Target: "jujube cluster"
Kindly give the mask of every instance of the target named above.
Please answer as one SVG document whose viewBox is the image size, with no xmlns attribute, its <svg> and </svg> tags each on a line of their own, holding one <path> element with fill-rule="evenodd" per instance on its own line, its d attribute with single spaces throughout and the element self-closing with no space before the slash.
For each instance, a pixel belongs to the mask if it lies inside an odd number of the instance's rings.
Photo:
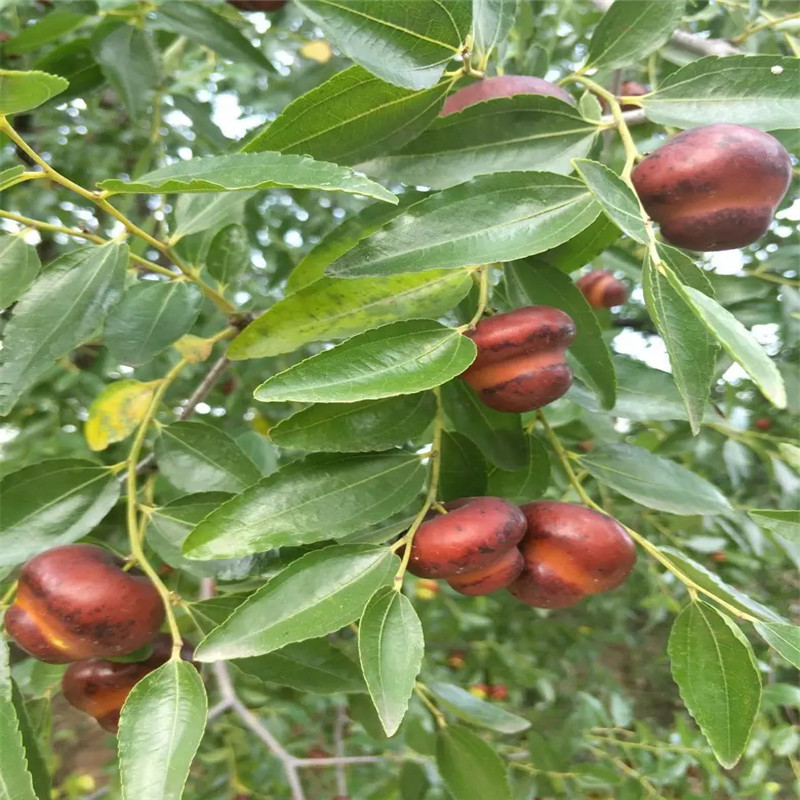
<svg viewBox="0 0 800 800">
<path fill-rule="evenodd" d="M 446 99 L 440 116 L 446 116 L 460 111 L 468 107 L 490 99 L 526 94 L 552 96 L 574 105 L 572 97 L 562 88 L 541 78 L 521 75 L 504 75 L 484 78 L 473 83 L 455 92 Z"/>
<path fill-rule="evenodd" d="M 605 270 L 592 270 L 578 279 L 575 284 L 583 294 L 591 307 L 596 308 L 611 308 L 625 303 L 628 298 L 628 290 L 625 284 L 613 276 L 613 274 Z"/>
<path fill-rule="evenodd" d="M 676 136 L 643 160 L 632 173 L 633 184 L 648 215 L 659 224 L 664 239 L 677 246 L 699 251 L 714 251 L 738 248 L 751 244 L 766 232 L 791 180 L 791 160 L 789 154 L 777 139 L 762 131 L 735 124 L 714 124 L 688 130 Z"/>
<path fill-rule="evenodd" d="M 460 377 L 475 390 L 486 405 L 503 412 L 524 412 L 539 408 L 561 397 L 571 387 L 572 373 L 565 360 L 566 349 L 574 339 L 575 327 L 571 318 L 561 310 L 546 306 L 530 306 L 487 318 L 478 323 L 473 331 L 466 334 L 477 346 L 478 353 L 476 359 Z"/>
<path fill-rule="evenodd" d="M 560 608 L 574 605 L 586 596 L 613 589 L 622 583 L 633 567 L 636 559 L 635 547 L 626 530 L 613 518 L 582 506 L 554 501 L 537 501 L 518 507 L 497 497 L 463 498 L 444 505 L 448 513 L 429 518 L 417 530 L 412 543 L 408 570 L 419 577 L 445 579 L 455 590 L 468 595 L 484 595 L 506 588 L 519 600 L 527 605 L 544 608 Z"/>
</svg>

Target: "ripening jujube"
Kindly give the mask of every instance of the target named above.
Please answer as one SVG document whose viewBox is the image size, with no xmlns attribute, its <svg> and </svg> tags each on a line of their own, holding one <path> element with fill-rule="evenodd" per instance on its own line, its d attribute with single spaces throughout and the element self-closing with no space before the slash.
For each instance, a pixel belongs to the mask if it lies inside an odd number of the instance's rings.
<svg viewBox="0 0 800 800">
<path fill-rule="evenodd" d="M 21 648 L 38 659 L 50 663 L 64 663 L 90 658 L 113 658 L 129 654 L 149 643 L 158 631 L 164 619 L 164 607 L 160 596 L 148 578 L 133 571 L 122 571 L 121 560 L 102 548 L 86 544 L 70 544 L 51 549 L 30 559 L 21 570 L 16 598 L 5 617 L 5 629 Z"/>
<path fill-rule="evenodd" d="M 625 303 L 628 298 L 628 290 L 625 284 L 613 276 L 610 272 L 603 270 L 592 270 L 579 278 L 576 282 L 576 286 L 582 292 L 590 306 L 594 308 L 611 308 Z"/>
<path fill-rule="evenodd" d="M 476 359 L 460 377 L 475 390 L 486 405 L 503 412 L 523 412 L 537 409 L 561 397 L 569 388 L 572 382 L 572 373 L 565 359 L 565 352 L 575 335 L 575 327 L 571 318 L 563 311 L 547 306 L 531 306 L 483 319 L 466 335 L 474 341 L 478 351 Z"/>
<path fill-rule="evenodd" d="M 538 77 L 522 75 L 504 75 L 484 78 L 460 89 L 447 98 L 439 116 L 446 116 L 460 111 L 468 107 L 487 100 L 524 94 L 551 96 L 574 105 L 572 97 L 563 89 L 555 84 Z"/>
<path fill-rule="evenodd" d="M 659 224 L 662 236 L 671 244 L 697 251 L 714 251 L 740 248 L 755 242 L 767 231 L 777 208 L 790 184 L 792 167 L 789 154 L 779 141 L 765 132 L 741 125 L 721 123 L 694 128 L 679 134 L 644 159 L 632 173 L 633 185 L 648 215 Z"/>
<path fill-rule="evenodd" d="M 519 547 L 525 562 L 523 572 L 509 587 L 509 591 L 520 601 L 531 606 L 545 608 L 559 608 L 574 605 L 586 596 L 613 589 L 622 583 L 633 568 L 636 558 L 635 546 L 626 530 L 614 518 L 583 506 L 555 501 L 535 501 L 520 507 L 526 518 L 527 532 Z"/>
</svg>

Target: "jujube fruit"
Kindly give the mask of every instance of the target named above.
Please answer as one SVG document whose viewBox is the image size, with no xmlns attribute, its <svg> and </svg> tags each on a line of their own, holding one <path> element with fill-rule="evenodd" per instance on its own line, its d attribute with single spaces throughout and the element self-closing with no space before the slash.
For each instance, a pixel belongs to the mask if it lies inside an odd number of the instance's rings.
<svg viewBox="0 0 800 800">
<path fill-rule="evenodd" d="M 559 608 L 574 605 L 585 596 L 613 589 L 622 583 L 634 566 L 636 558 L 635 546 L 625 529 L 611 517 L 583 506 L 555 501 L 537 501 L 521 506 L 529 529 L 519 547 L 526 564 L 518 579 L 509 587 L 509 591 L 520 601 L 532 606 L 544 608 Z"/>
<path fill-rule="evenodd" d="M 491 497 L 476 497 L 456 500 L 445 504 L 448 514 L 437 514 L 421 524 L 413 539 L 408 568 L 411 573 L 420 577 L 449 579 L 491 567 L 501 561 L 509 550 L 513 550 L 525 533 L 525 517 L 518 507 L 502 499 Z"/>
<path fill-rule="evenodd" d="M 742 247 L 754 242 L 767 231 L 776 209 L 788 189 L 791 177 L 791 159 L 785 148 L 773 137 L 762 131 L 739 125 L 722 123 L 695 128 L 681 133 L 643 160 L 631 174 L 638 195 L 649 216 L 660 224 L 662 237 L 674 245 L 698 251 L 716 251 Z"/>
<path fill-rule="evenodd" d="M 618 95 L 621 97 L 636 97 L 645 95 L 649 93 L 649 89 L 641 83 L 634 81 L 625 81 L 620 84 Z M 640 106 L 629 103 L 624 103 L 620 105 L 622 111 L 635 110 Z"/>
<path fill-rule="evenodd" d="M 584 295 L 590 306 L 594 308 L 611 308 L 625 303 L 628 298 L 628 290 L 625 284 L 613 276 L 610 272 L 603 270 L 593 270 L 577 279 L 576 285 Z"/>
<path fill-rule="evenodd" d="M 171 655 L 172 643 L 170 635 L 160 634 L 154 641 L 151 655 L 143 661 L 123 663 L 100 659 L 83 660 L 69 665 L 62 678 L 62 694 L 71 705 L 95 718 L 103 728 L 113 733 L 117 732 L 121 708 L 130 691 L 142 678 L 168 661 Z M 190 648 L 183 647 L 180 655 L 187 661 L 191 660 L 192 652 Z"/>
<path fill-rule="evenodd" d="M 287 0 L 226 0 L 232 5 L 238 9 L 244 11 L 257 11 L 270 12 L 279 10 L 286 5 Z"/>
<path fill-rule="evenodd" d="M 561 397 L 569 388 L 572 382 L 572 373 L 565 360 L 565 351 L 574 338 L 576 328 L 571 318 L 561 310 L 546 306 L 532 306 L 484 319 L 467 336 L 473 340 L 478 350 L 477 358 L 460 377 L 472 387 L 486 405 L 504 412 L 525 412 L 541 407 Z"/>
<path fill-rule="evenodd" d="M 487 100 L 502 97 L 509 97 L 521 94 L 543 95 L 556 97 L 571 104 L 575 104 L 572 97 L 562 88 L 541 78 L 521 75 L 505 75 L 484 78 L 460 89 L 447 98 L 439 116 L 445 116 L 462 110 L 468 107 Z"/>
<path fill-rule="evenodd" d="M 772 421 L 768 418 L 757 418 L 754 424 L 756 428 L 760 431 L 769 431 L 772 427 Z"/>
<path fill-rule="evenodd" d="M 5 616 L 5 629 L 22 649 L 38 659 L 51 663 L 63 663 L 90 658 L 112 658 L 132 653 L 152 640 L 165 618 L 161 598 L 149 579 L 132 571 L 124 572 L 121 568 L 122 561 L 100 547 L 86 544 L 72 544 L 51 549 L 32 558 L 22 567 L 16 599 Z"/>
<path fill-rule="evenodd" d="M 524 567 L 524 560 L 519 550 L 515 546 L 507 551 L 495 562 L 485 567 L 465 573 L 461 575 L 452 576 L 446 580 L 454 590 L 468 596 L 474 596 L 490 594 L 506 587 L 518 577 Z"/>
<path fill-rule="evenodd" d="M 494 684 L 489 686 L 489 697 L 494 700 L 503 700 L 507 699 L 508 695 L 508 691 L 505 684 Z"/>
</svg>

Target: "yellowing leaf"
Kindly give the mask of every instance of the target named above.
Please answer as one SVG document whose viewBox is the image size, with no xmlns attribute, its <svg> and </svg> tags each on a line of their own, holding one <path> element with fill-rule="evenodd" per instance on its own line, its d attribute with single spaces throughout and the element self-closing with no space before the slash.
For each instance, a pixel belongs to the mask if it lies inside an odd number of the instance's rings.
<svg viewBox="0 0 800 800">
<path fill-rule="evenodd" d="M 191 363 L 200 363 L 208 359 L 211 353 L 213 346 L 213 342 L 207 339 L 190 334 L 186 334 L 174 343 L 175 348 L 179 351 L 184 358 Z"/>
<path fill-rule="evenodd" d="M 85 437 L 90 448 L 95 451 L 104 450 L 112 443 L 122 441 L 134 431 L 148 410 L 157 382 L 144 383 L 133 380 L 123 380 L 108 385 L 94 400 L 89 409 L 89 415 L 85 427 Z"/>
<path fill-rule="evenodd" d="M 328 42 L 323 40 L 317 40 L 308 42 L 300 48 L 300 54 L 304 57 L 324 64 L 328 62 L 333 55 L 332 50 Z"/>
</svg>

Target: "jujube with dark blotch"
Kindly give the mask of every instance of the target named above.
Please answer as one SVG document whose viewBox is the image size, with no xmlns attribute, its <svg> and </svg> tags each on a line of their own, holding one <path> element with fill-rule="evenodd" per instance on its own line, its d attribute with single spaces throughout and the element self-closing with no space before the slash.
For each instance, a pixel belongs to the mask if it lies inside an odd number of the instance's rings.
<svg viewBox="0 0 800 800">
<path fill-rule="evenodd" d="M 226 1 L 238 9 L 244 11 L 254 11 L 273 12 L 281 9 L 287 4 L 287 0 L 228 0 Z"/>
<path fill-rule="evenodd" d="M 149 643 L 158 631 L 164 619 L 164 608 L 160 596 L 148 578 L 132 570 L 126 572 L 121 569 L 122 561 L 101 547 L 85 544 L 72 544 L 51 549 L 32 558 L 22 567 L 16 599 L 5 615 L 5 629 L 21 648 L 37 659 L 51 663 L 64 663 L 90 658 L 113 658 L 129 654 Z"/>
<path fill-rule="evenodd" d="M 740 125 L 721 123 L 690 129 L 678 135 L 644 159 L 632 173 L 633 185 L 648 215 L 660 225 L 662 237 L 673 245 L 697 251 L 716 251 L 743 247 L 757 241 L 768 229 L 778 205 L 786 193 L 791 179 L 791 160 L 789 154 L 777 139 L 762 131 Z"/>
<path fill-rule="evenodd" d="M 478 323 L 474 330 L 465 334 L 476 343 L 478 351 L 475 361 L 460 377 L 474 389 L 485 404 L 495 409 L 506 412 L 525 412 L 547 405 L 562 396 L 572 384 L 572 373 L 565 360 L 566 349 L 574 339 L 575 327 L 571 318 L 561 310 L 546 306 L 531 306 L 487 318 Z"/>
<path fill-rule="evenodd" d="M 145 676 L 170 660 L 172 645 L 171 636 L 162 633 L 154 639 L 151 654 L 143 661 L 122 663 L 101 659 L 83 660 L 70 665 L 62 677 L 62 692 L 66 700 L 74 707 L 95 718 L 100 726 L 113 733 L 117 732 L 121 708 L 131 690 Z M 181 650 L 181 658 L 190 662 L 193 654 L 191 648 L 184 646 Z"/>
<path fill-rule="evenodd" d="M 412 544 L 408 568 L 411 573 L 420 577 L 445 579 L 459 592 L 470 595 L 487 594 L 505 587 L 518 575 L 523 565 L 516 546 L 525 533 L 525 518 L 518 507 L 502 499 L 493 497 L 475 497 L 456 500 L 445 504 L 446 514 L 431 513 L 416 532 Z"/>
<path fill-rule="evenodd" d="M 519 547 L 524 560 L 524 567 L 520 575 L 509 587 L 511 594 L 527 605 L 543 608 L 560 608 L 574 605 L 587 596 L 610 590 L 621 585 L 637 561 L 634 543 L 622 525 L 611 517 L 583 506 L 555 501 L 536 501 L 521 506 L 527 525 L 527 532 Z"/>
<path fill-rule="evenodd" d="M 460 89 L 447 98 L 439 116 L 445 116 L 458 112 L 468 107 L 487 100 L 524 94 L 552 96 L 574 105 L 574 99 L 562 88 L 541 78 L 521 75 L 504 75 L 484 78 Z"/>
<path fill-rule="evenodd" d="M 593 270 L 577 279 L 576 285 L 584 295 L 589 305 L 595 308 L 611 308 L 625 303 L 628 298 L 628 291 L 627 286 L 610 272 L 603 270 Z"/>
</svg>

